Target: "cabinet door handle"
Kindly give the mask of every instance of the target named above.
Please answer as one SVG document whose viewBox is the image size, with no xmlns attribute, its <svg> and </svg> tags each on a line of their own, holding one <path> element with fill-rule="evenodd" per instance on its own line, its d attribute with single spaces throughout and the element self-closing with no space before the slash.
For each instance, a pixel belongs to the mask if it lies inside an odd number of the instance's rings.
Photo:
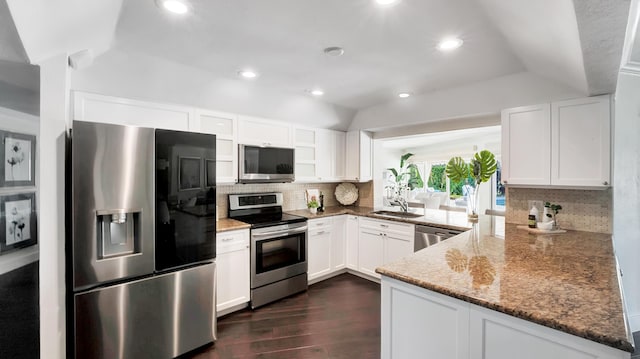
<svg viewBox="0 0 640 359">
<path fill-rule="evenodd" d="M 507 180 L 503 180 L 503 183 L 506 184 L 509 182 Z"/>
<path fill-rule="evenodd" d="M 232 238 L 223 238 L 222 241 L 226 241 L 224 242 L 229 241 L 230 241 L 234 239 L 235 238 L 230 237 Z"/>
<path fill-rule="evenodd" d="M 605 185 L 608 185 L 608 181 L 604 181 L 603 184 L 603 185 L 607 186 Z"/>
<path fill-rule="evenodd" d="M 320 231 L 316 233 L 316 235 L 320 235 L 325 233 L 325 231 Z"/>
<path fill-rule="evenodd" d="M 384 228 L 388 228 L 388 225 L 382 224 L 379 225 Z"/>
</svg>

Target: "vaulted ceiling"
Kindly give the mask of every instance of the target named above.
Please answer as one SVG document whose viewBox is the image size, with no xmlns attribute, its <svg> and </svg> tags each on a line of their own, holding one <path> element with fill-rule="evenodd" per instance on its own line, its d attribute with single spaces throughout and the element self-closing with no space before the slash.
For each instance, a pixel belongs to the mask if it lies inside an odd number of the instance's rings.
<svg viewBox="0 0 640 359">
<path fill-rule="evenodd" d="M 372 0 L 269 0 L 190 0 L 192 13 L 181 17 L 163 12 L 153 0 L 8 0 L 0 5 L 0 59 L 12 62 L 38 62 L 57 53 L 91 49 L 96 56 L 111 50 L 143 54 L 204 70 L 213 77 L 236 78 L 238 69 L 250 66 L 261 74 L 254 82 L 273 90 L 289 93 L 302 93 L 318 86 L 326 92 L 321 101 L 359 110 L 395 99 L 398 92 L 422 93 L 483 81 L 501 76 L 527 71 L 561 83 L 587 95 L 614 92 L 629 8 L 629 0 L 399 0 L 395 6 L 380 7 Z M 464 41 L 463 47 L 445 54 L 435 48 L 437 43 L 446 36 L 457 36 Z M 322 52 L 328 46 L 342 46 L 346 52 L 340 57 L 329 57 Z M 0 63 L 0 82 L 6 76 Z"/>
</svg>

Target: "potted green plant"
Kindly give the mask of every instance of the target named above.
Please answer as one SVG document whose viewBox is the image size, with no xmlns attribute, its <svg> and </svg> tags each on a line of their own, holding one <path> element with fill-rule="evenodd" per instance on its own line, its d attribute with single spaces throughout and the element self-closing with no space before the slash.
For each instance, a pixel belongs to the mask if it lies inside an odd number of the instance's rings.
<svg viewBox="0 0 640 359">
<path fill-rule="evenodd" d="M 482 150 L 473 156 L 468 164 L 460 157 L 454 157 L 450 159 L 447 165 L 446 170 L 447 175 L 452 181 L 457 182 L 468 181 L 467 185 L 467 213 L 470 219 L 478 219 L 478 200 L 479 188 L 481 183 L 489 181 L 491 177 L 497 170 L 497 163 L 494 154 L 487 150 Z"/>
<path fill-rule="evenodd" d="M 562 208 L 562 206 L 558 204 L 554 204 L 549 202 L 545 202 L 544 208 L 544 212 L 545 216 L 551 220 L 552 224 L 552 229 L 559 229 L 557 222 L 556 216 Z"/>
<path fill-rule="evenodd" d="M 395 183 L 393 190 L 395 198 L 403 196 L 403 191 L 407 189 L 412 190 L 416 188 L 422 188 L 424 184 L 417 166 L 413 163 L 409 163 L 408 160 L 415 154 L 411 153 L 405 153 L 400 158 L 400 165 L 399 169 L 389 168 L 388 169 L 393 175 Z"/>
<path fill-rule="evenodd" d="M 317 213 L 317 209 L 319 206 L 319 204 L 316 198 L 316 196 L 311 196 L 311 198 L 309 202 L 308 201 L 307 206 L 312 214 L 316 214 Z"/>
</svg>

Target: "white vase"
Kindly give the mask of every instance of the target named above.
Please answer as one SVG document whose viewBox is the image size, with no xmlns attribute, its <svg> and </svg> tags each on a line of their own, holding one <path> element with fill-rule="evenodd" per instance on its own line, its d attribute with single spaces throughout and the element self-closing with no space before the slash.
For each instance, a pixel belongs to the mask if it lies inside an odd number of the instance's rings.
<svg viewBox="0 0 640 359">
<path fill-rule="evenodd" d="M 313 214 L 317 214 L 317 208 L 309 208 L 310 213 Z"/>
</svg>

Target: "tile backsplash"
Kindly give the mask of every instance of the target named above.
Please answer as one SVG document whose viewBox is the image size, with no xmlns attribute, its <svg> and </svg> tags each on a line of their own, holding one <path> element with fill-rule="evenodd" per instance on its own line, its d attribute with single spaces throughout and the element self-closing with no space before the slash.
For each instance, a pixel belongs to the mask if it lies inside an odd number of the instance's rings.
<svg viewBox="0 0 640 359">
<path fill-rule="evenodd" d="M 340 183 L 320 183 L 308 184 L 286 183 L 267 183 L 263 184 L 247 184 L 221 185 L 217 186 L 216 200 L 218 207 L 218 212 L 219 218 L 225 218 L 228 214 L 228 194 L 246 193 L 283 192 L 283 209 L 286 211 L 306 208 L 304 193 L 306 189 L 319 189 L 324 195 L 324 206 L 334 206 L 339 205 L 334 195 L 336 186 Z M 373 207 L 373 194 L 371 181 L 366 183 L 355 183 L 359 191 L 359 198 L 355 205 L 369 207 Z"/>
<path fill-rule="evenodd" d="M 544 202 L 549 202 L 561 205 L 563 209 L 557 215 L 558 222 L 561 228 L 575 230 L 604 233 L 612 233 L 612 189 L 602 190 L 575 190 L 553 189 L 507 188 L 506 199 L 506 223 L 526 224 L 529 211 L 528 200 L 540 200 Z"/>
</svg>

